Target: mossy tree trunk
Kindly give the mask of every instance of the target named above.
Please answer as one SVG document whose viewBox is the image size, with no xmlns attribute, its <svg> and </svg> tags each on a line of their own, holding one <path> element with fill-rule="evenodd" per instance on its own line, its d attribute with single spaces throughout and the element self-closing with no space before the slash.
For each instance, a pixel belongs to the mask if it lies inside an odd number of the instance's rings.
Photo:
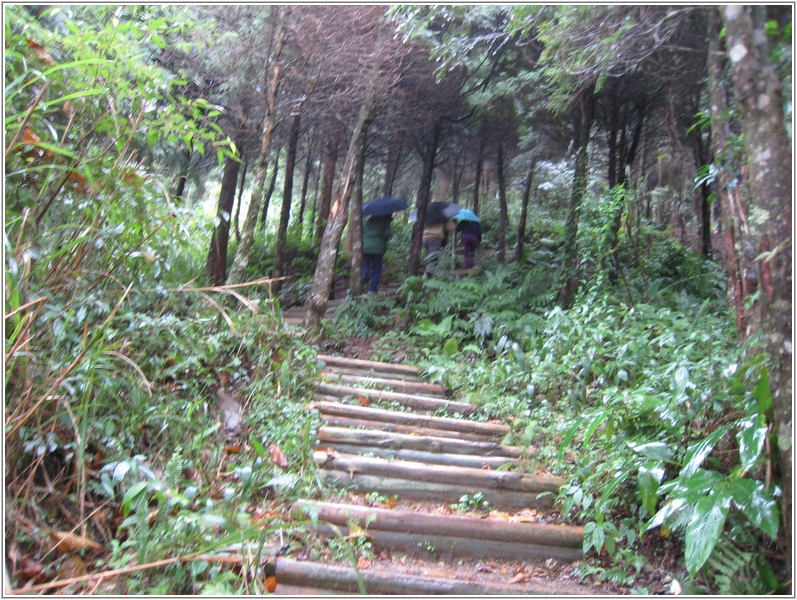
<svg viewBox="0 0 797 600">
<path fill-rule="evenodd" d="M 359 153 L 357 159 L 355 186 L 349 213 L 349 223 L 348 236 L 349 240 L 348 249 L 351 254 L 349 285 L 350 297 L 362 293 L 362 269 L 363 225 L 362 207 L 363 197 L 363 186 L 365 163 L 366 135 L 363 135 Z"/>
<path fill-rule="evenodd" d="M 578 150 L 574 172 L 574 179 L 567 219 L 565 227 L 564 265 L 565 271 L 565 280 L 559 291 L 558 302 L 563 308 L 569 308 L 574 301 L 578 286 L 578 267 L 579 261 L 577 241 L 578 225 L 582 201 L 587 189 L 588 157 L 588 147 L 594 114 L 595 104 L 593 96 L 595 87 L 593 82 L 579 93 L 576 121 L 576 146 Z"/>
<path fill-rule="evenodd" d="M 438 117 L 430 129 L 425 150 L 422 175 L 420 181 L 417 202 L 417 219 L 413 226 L 411 237 L 411 244 L 408 262 L 408 271 L 411 276 L 417 276 L 420 269 L 420 259 L 422 240 L 422 234 L 428 206 L 431 195 L 431 186 L 435 159 L 442 126 L 442 119 Z"/>
<path fill-rule="evenodd" d="M 287 235 L 292 197 L 294 171 L 300 128 L 300 114 L 293 114 L 286 158 L 285 177 L 283 188 L 283 195 L 272 276 L 276 278 L 283 276 L 283 266 L 285 255 L 285 248 L 287 244 Z M 281 283 L 277 280 L 274 284 L 273 292 L 278 295 Z"/>
<path fill-rule="evenodd" d="M 732 70 L 743 134 L 752 200 L 762 219 L 754 234 L 758 255 L 756 261 L 761 292 L 757 302 L 758 322 L 762 336 L 762 346 L 769 356 L 769 377 L 774 407 L 785 524 L 782 542 L 787 558 L 787 564 L 791 564 L 792 502 L 792 357 L 792 158 L 791 147 L 785 124 L 781 83 L 770 62 L 766 26 L 766 6 L 729 5 L 721 8 L 727 37 L 726 44 Z"/>
<path fill-rule="evenodd" d="M 518 228 L 518 239 L 515 254 L 515 260 L 519 262 L 523 259 L 526 230 L 526 226 L 528 206 L 533 179 L 537 161 L 537 156 L 532 156 L 526 181 L 525 183 L 521 200 L 521 213 Z"/>
<path fill-rule="evenodd" d="M 267 82 L 267 108 L 262 127 L 262 134 L 260 150 L 256 161 L 253 190 L 239 245 L 229 277 L 229 283 L 243 283 L 245 276 L 245 272 L 249 261 L 255 233 L 256 224 L 260 215 L 265 185 L 268 159 L 272 144 L 272 136 L 275 125 L 276 98 L 281 79 L 282 70 L 280 59 L 286 36 L 284 22 L 287 15 L 284 7 L 274 6 L 275 38 L 275 49 L 272 55 L 274 61 L 268 62 L 265 71 L 269 76 Z"/>
</svg>

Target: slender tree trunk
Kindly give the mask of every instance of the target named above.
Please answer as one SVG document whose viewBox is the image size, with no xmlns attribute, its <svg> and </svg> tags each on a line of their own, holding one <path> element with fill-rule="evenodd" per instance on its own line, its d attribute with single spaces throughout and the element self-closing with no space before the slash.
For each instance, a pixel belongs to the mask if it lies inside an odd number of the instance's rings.
<svg viewBox="0 0 797 600">
<path fill-rule="evenodd" d="M 459 159 L 455 155 L 453 165 L 453 171 L 452 194 L 452 202 L 458 203 L 459 199 L 460 191 L 460 186 L 462 174 L 462 168 L 459 164 Z"/>
<path fill-rule="evenodd" d="M 476 158 L 473 198 L 473 206 L 472 210 L 477 214 L 479 213 L 479 192 L 482 176 L 483 160 L 484 142 L 480 142 Z"/>
<path fill-rule="evenodd" d="M 275 188 L 279 170 L 279 164 L 281 152 L 281 148 L 279 146 L 276 150 L 273 167 L 269 181 L 268 189 L 264 195 L 262 206 L 262 213 L 260 217 L 259 231 L 263 231 L 267 223 L 267 217 L 271 199 Z"/>
<path fill-rule="evenodd" d="M 327 301 L 334 282 L 334 272 L 341 238 L 348 216 L 348 208 L 356 177 L 358 156 L 362 150 L 363 142 L 377 97 L 379 71 L 383 60 L 381 49 L 381 30 L 377 37 L 373 59 L 365 88 L 365 94 L 359 110 L 342 170 L 339 184 L 336 189 L 335 198 L 321 241 L 319 256 L 314 275 L 312 287 L 305 305 L 306 310 L 304 324 L 312 337 L 318 329 L 327 305 Z"/>
<path fill-rule="evenodd" d="M 273 7 L 276 26 L 276 48 L 273 55 L 275 64 L 271 70 L 271 76 L 267 88 L 267 110 L 263 121 L 261 145 L 255 169 L 255 178 L 253 190 L 242 233 L 241 239 L 229 277 L 230 283 L 243 283 L 249 260 L 254 239 L 255 229 L 260 212 L 265 184 L 268 158 L 271 148 L 272 136 L 275 125 L 275 110 L 276 98 L 281 78 L 281 65 L 279 61 L 285 38 L 282 7 Z"/>
<path fill-rule="evenodd" d="M 420 269 L 420 257 L 422 241 L 422 234 L 426 217 L 427 209 L 431 194 L 431 186 L 433 175 L 434 164 L 442 126 L 442 119 L 438 118 L 434 123 L 429 134 L 424 157 L 423 170 L 419 186 L 417 202 L 417 219 L 413 226 L 411 237 L 411 244 L 408 262 L 408 273 L 412 276 L 417 276 Z"/>
<path fill-rule="evenodd" d="M 235 206 L 235 215 L 233 220 L 235 233 L 236 242 L 240 242 L 241 237 L 239 224 L 239 220 L 241 208 L 243 193 L 245 188 L 245 184 L 248 162 L 244 162 L 238 186 L 238 191 L 237 202 Z M 238 148 L 242 153 L 242 146 Z"/>
<path fill-rule="evenodd" d="M 191 163 L 192 151 L 185 150 L 186 164 L 181 175 L 178 178 L 176 188 L 172 195 L 173 200 L 178 204 L 181 204 L 184 199 L 186 184 L 191 171 Z"/>
<path fill-rule="evenodd" d="M 312 157 L 308 148 L 305 164 L 305 168 L 303 176 L 303 181 L 301 195 L 300 208 L 297 221 L 300 227 L 300 240 L 303 236 L 304 214 L 305 213 L 307 193 L 309 185 L 309 181 L 312 168 Z"/>
<path fill-rule="evenodd" d="M 503 144 L 499 142 L 498 146 L 496 166 L 499 192 L 499 207 L 500 213 L 499 222 L 498 239 L 497 256 L 499 263 L 503 263 L 505 259 L 506 245 L 506 234 L 508 222 L 508 213 L 504 169 L 504 157 Z"/>
<path fill-rule="evenodd" d="M 769 356 L 769 377 L 774 407 L 785 526 L 782 530 L 782 542 L 787 558 L 786 564 L 791 566 L 792 502 L 792 360 L 792 159 L 791 148 L 784 120 L 781 84 L 769 60 L 765 6 L 728 5 L 721 9 L 727 36 L 727 46 L 732 68 L 749 172 L 749 184 L 754 206 L 765 216 L 756 235 L 757 251 L 764 259 L 757 260 L 761 290 L 759 305 L 763 347 Z"/>
<path fill-rule="evenodd" d="M 226 279 L 227 252 L 231 215 L 235 198 L 240 162 L 231 158 L 226 157 L 216 218 L 217 223 L 212 235 L 209 251 L 206 263 L 206 275 L 213 285 L 223 285 Z"/>
<path fill-rule="evenodd" d="M 335 170 L 338 150 L 336 141 L 329 140 L 327 144 L 323 162 L 323 173 L 321 181 L 321 189 L 318 195 L 318 210 L 316 216 L 316 226 L 315 241 L 321 240 L 329 217 L 335 174 Z"/>
<path fill-rule="evenodd" d="M 386 163 L 386 170 L 385 179 L 382 192 L 383 196 L 388 197 L 392 195 L 394 185 L 402 155 L 402 147 L 400 142 L 391 145 L 390 146 Z"/>
<path fill-rule="evenodd" d="M 515 260 L 519 262 L 522 260 L 524 252 L 524 246 L 526 231 L 527 212 L 531 189 L 537 160 L 537 156 L 533 156 L 531 161 L 527 178 L 524 187 L 521 202 L 521 214 L 518 229 L 518 239 L 515 254 Z"/>
<path fill-rule="evenodd" d="M 362 272 L 363 222 L 362 209 L 366 143 L 367 136 L 363 133 L 362 141 L 357 158 L 355 185 L 349 212 L 349 223 L 348 234 L 350 242 L 349 250 L 351 254 L 349 285 L 349 296 L 359 295 L 362 291 Z"/>
<path fill-rule="evenodd" d="M 559 291 L 558 303 L 564 308 L 570 308 L 575 298 L 578 286 L 578 266 L 579 260 L 577 242 L 576 244 L 581 204 L 587 188 L 588 160 L 588 147 L 590 131 L 594 115 L 594 101 L 593 96 L 595 87 L 594 82 L 581 92 L 579 99 L 579 117 L 576 122 L 576 134 L 578 152 L 574 172 L 574 179 L 565 231 L 564 261 L 565 275 L 565 281 Z"/>
<path fill-rule="evenodd" d="M 287 243 L 287 235 L 292 197 L 294 172 L 300 127 L 300 114 L 294 114 L 292 120 L 286 159 L 285 176 L 283 188 L 283 197 L 280 216 L 272 277 L 277 278 L 283 275 L 283 264 L 285 256 L 285 250 Z M 280 282 L 274 282 L 273 293 L 278 294 L 280 290 Z"/>
</svg>

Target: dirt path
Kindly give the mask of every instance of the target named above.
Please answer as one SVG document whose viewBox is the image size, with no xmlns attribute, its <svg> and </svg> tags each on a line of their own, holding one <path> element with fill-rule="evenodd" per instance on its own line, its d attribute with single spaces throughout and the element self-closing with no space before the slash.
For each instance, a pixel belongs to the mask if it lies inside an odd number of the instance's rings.
<svg viewBox="0 0 797 600">
<path fill-rule="evenodd" d="M 336 491 L 322 501 L 307 498 L 296 502 L 290 511 L 296 520 L 312 519 L 314 534 L 329 539 L 329 552 L 314 555 L 309 549 L 276 559 L 277 594 L 391 594 L 510 595 L 623 593 L 619 590 L 580 582 L 574 571 L 581 557 L 582 528 L 566 524 L 552 507 L 554 494 L 564 481 L 546 472 L 524 473 L 524 462 L 533 451 L 500 444 L 508 429 L 503 423 L 469 420 L 473 407 L 452 397 L 447 389 L 423 382 L 419 367 L 319 355 L 324 364 L 313 409 L 319 411 L 323 424 L 316 433 L 317 447 L 314 457 L 321 478 Z M 343 556 L 341 539 L 353 540 L 357 555 Z"/>
</svg>

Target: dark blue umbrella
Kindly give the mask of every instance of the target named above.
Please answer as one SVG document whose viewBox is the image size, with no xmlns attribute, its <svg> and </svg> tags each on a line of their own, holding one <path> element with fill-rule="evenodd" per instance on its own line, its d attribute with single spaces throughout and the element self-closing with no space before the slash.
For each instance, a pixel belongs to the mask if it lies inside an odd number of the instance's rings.
<svg viewBox="0 0 797 600">
<path fill-rule="evenodd" d="M 454 217 L 461 209 L 459 205 L 449 202 L 433 202 L 428 204 L 425 222 L 428 223 L 437 223 L 446 221 Z M 410 215 L 410 221 L 415 222 L 417 219 L 417 209 L 414 209 Z"/>
<path fill-rule="evenodd" d="M 385 216 L 406 209 L 408 205 L 406 200 L 400 197 L 382 197 L 363 203 L 362 208 L 362 216 Z"/>
</svg>

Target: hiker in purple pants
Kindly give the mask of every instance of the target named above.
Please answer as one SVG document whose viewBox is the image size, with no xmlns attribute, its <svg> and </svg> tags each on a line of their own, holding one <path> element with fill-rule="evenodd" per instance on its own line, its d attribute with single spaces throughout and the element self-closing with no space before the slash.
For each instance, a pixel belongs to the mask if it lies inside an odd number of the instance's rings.
<svg viewBox="0 0 797 600">
<path fill-rule="evenodd" d="M 457 226 L 456 230 L 461 236 L 461 242 L 464 258 L 464 265 L 465 269 L 470 269 L 474 267 L 474 258 L 475 252 L 481 242 L 482 234 L 480 222 L 463 220 Z"/>
</svg>

